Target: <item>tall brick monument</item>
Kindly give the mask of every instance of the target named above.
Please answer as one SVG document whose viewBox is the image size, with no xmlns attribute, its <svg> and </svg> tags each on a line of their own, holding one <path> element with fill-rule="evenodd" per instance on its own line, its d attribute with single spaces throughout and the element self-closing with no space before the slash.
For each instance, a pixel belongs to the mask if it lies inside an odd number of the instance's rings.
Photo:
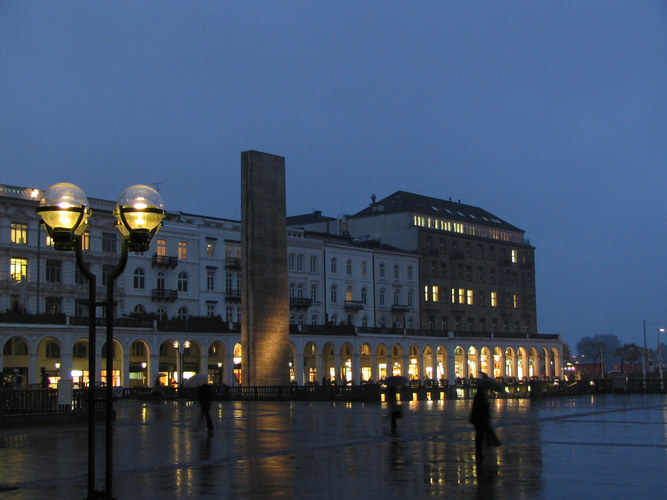
<svg viewBox="0 0 667 500">
<path fill-rule="evenodd" d="M 241 185 L 242 190 L 241 231 L 242 267 L 242 385 L 247 386 L 276 386 L 289 384 L 289 307 L 287 261 L 285 174 L 285 157 L 250 150 L 242 152 Z"/>
</svg>

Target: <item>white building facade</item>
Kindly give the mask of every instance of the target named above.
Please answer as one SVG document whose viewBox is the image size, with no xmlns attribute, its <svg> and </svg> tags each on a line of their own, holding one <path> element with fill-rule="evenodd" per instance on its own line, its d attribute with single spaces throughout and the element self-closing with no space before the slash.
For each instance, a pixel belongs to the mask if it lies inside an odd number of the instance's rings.
<svg viewBox="0 0 667 500">
<path fill-rule="evenodd" d="M 207 372 L 212 384 L 242 384 L 240 339 L 241 291 L 240 221 L 174 212 L 169 213 L 147 252 L 130 254 L 123 275 L 115 281 L 113 373 L 107 375 L 103 361 L 108 351 L 101 330 L 95 346 L 88 346 L 88 283 L 78 270 L 73 252 L 55 251 L 35 213 L 41 193 L 40 189 L 0 186 L 0 371 L 22 374 L 26 384 L 37 384 L 40 367 L 45 367 L 54 385 L 61 377 L 82 385 L 93 379 L 125 387 L 140 387 L 179 382 L 195 373 Z M 479 371 L 505 378 L 552 377 L 561 375 L 562 345 L 557 335 L 495 334 L 483 337 L 448 331 L 423 330 L 420 324 L 420 257 L 416 253 L 344 237 L 311 233 L 295 226 L 288 229 L 288 261 L 290 308 L 291 379 L 298 384 L 329 382 L 359 384 L 398 373 L 420 380 L 427 378 L 453 384 L 456 379 L 477 376 Z M 120 236 L 113 226 L 113 201 L 89 199 L 93 214 L 83 242 L 83 256 L 97 277 L 97 300 L 104 302 L 106 277 L 119 261 Z M 97 356 L 97 374 L 88 374 L 88 354 Z M 97 304 L 98 319 L 104 315 L 104 308 Z"/>
</svg>

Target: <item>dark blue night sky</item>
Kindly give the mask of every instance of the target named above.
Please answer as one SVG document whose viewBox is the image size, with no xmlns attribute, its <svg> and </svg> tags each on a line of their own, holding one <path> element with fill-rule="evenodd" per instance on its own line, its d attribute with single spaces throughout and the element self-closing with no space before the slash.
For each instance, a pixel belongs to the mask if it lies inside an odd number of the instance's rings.
<svg viewBox="0 0 667 500">
<path fill-rule="evenodd" d="M 485 209 L 525 230 L 535 250 L 539 332 L 560 333 L 573 349 L 579 337 L 602 333 L 618 335 L 622 342 L 643 343 L 642 320 L 646 320 L 650 347 L 655 345 L 656 327 L 667 327 L 667 93 L 667 3 L 663 1 L 442 1 L 434 2 L 352 1 L 242 2 L 200 1 L 30 2 L 7 0 L 0 2 L 0 183 L 45 188 L 61 180 L 76 183 L 91 197 L 115 199 L 128 184 L 159 184 L 168 209 L 235 219 L 240 218 L 240 153 L 251 148 L 287 157 L 288 216 L 318 209 L 331 216 L 360 211 L 374 194 L 381 199 L 397 190 L 456 200 Z"/>
</svg>

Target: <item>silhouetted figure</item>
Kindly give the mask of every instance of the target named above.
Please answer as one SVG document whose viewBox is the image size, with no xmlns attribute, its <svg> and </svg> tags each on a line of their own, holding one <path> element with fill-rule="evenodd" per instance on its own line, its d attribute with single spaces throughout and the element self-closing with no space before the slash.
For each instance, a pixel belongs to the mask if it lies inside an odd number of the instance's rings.
<svg viewBox="0 0 667 500">
<path fill-rule="evenodd" d="M 391 423 L 391 428 L 392 432 L 395 432 L 397 428 L 397 419 L 402 418 L 402 407 L 398 404 L 397 397 L 397 387 L 394 385 L 387 387 L 387 399 L 389 406 L 390 417 Z"/>
<path fill-rule="evenodd" d="M 497 438 L 491 425 L 490 406 L 486 393 L 486 389 L 482 387 L 478 387 L 477 391 L 474 397 L 470 418 L 470 422 L 475 426 L 475 448 L 476 458 L 480 459 L 484 457 L 483 450 L 485 439 L 490 446 L 497 446 L 501 444 Z"/>
<path fill-rule="evenodd" d="M 200 424 L 203 417 L 205 418 L 209 434 L 213 434 L 214 430 L 213 424 L 209 413 L 211 405 L 211 401 L 212 397 L 210 387 L 208 384 L 203 384 L 198 390 L 198 394 L 201 411 L 199 422 Z"/>
<path fill-rule="evenodd" d="M 49 378 L 47 373 L 46 372 L 45 367 L 41 367 L 41 387 L 44 388 L 48 388 L 49 386 Z"/>
</svg>

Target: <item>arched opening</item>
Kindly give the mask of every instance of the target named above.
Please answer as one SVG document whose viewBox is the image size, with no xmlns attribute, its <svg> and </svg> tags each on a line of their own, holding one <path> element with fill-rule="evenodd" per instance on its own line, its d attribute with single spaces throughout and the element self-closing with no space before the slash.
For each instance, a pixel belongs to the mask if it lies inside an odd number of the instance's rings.
<svg viewBox="0 0 667 500">
<path fill-rule="evenodd" d="M 28 344 L 23 338 L 16 336 L 8 339 L 3 347 L 3 371 L 5 374 L 5 379 L 9 386 L 19 388 L 27 387 L 29 368 Z"/>
<path fill-rule="evenodd" d="M 310 384 L 319 384 L 317 368 L 317 350 L 316 346 L 313 342 L 309 342 L 304 346 L 303 357 L 303 364 L 304 380 Z"/>
<path fill-rule="evenodd" d="M 361 379 L 362 383 L 367 382 L 372 382 L 372 374 L 371 351 L 371 346 L 367 343 L 361 344 L 360 357 L 360 363 Z"/>
<path fill-rule="evenodd" d="M 234 347 L 233 356 L 233 375 L 234 373 L 233 385 L 242 385 L 242 350 L 241 343 L 236 343 Z"/>
<path fill-rule="evenodd" d="M 470 381 L 474 380 L 479 376 L 478 372 L 479 362 L 479 358 L 477 349 L 474 346 L 470 346 L 467 351 L 468 357 L 468 364 L 467 362 L 468 370 L 468 376 Z"/>
<path fill-rule="evenodd" d="M 110 377 L 107 376 L 107 346 L 106 342 L 102 345 L 101 363 L 100 367 L 101 381 L 106 384 L 109 384 L 114 387 L 118 387 L 122 386 L 121 373 L 123 351 L 122 347 L 118 341 L 114 339 L 110 355 L 112 359 L 112 369 Z"/>
<path fill-rule="evenodd" d="M 61 378 L 61 345 L 58 339 L 51 337 L 47 337 L 40 342 L 38 346 L 36 355 L 37 359 L 37 366 L 38 374 L 40 373 L 42 366 L 45 370 L 49 381 L 49 387 L 56 388 L 58 382 Z"/>
<path fill-rule="evenodd" d="M 130 345 L 129 360 L 129 388 L 142 387 L 147 387 L 151 384 L 148 379 L 148 372 L 149 368 L 148 364 L 149 360 L 149 353 L 148 344 L 142 340 L 136 340 Z"/>
<path fill-rule="evenodd" d="M 213 341 L 208 348 L 208 356 L 209 378 L 213 380 L 213 385 L 223 385 L 225 382 L 224 376 L 225 370 L 225 360 L 226 350 L 224 344 L 219 341 Z"/>
<path fill-rule="evenodd" d="M 390 373 L 388 365 L 389 363 L 388 355 L 388 351 L 387 347 L 383 344 L 379 344 L 376 349 L 376 361 L 377 365 L 378 381 L 381 381 L 387 378 L 388 374 Z"/>
<path fill-rule="evenodd" d="M 392 346 L 391 369 L 391 375 L 398 376 L 402 375 L 404 376 L 408 376 L 406 372 L 406 367 L 403 366 L 403 350 L 401 344 L 395 344 Z"/>
<path fill-rule="evenodd" d="M 455 375 L 457 379 L 462 379 L 466 378 L 466 364 L 465 353 L 464 349 L 460 346 L 456 346 L 454 350 L 455 364 Z"/>
<path fill-rule="evenodd" d="M 349 343 L 345 343 L 341 348 L 340 355 L 340 367 L 341 371 L 340 380 L 343 385 L 352 385 L 354 380 L 352 368 L 352 347 Z"/>
<path fill-rule="evenodd" d="M 332 343 L 326 343 L 322 350 L 323 378 L 322 384 L 325 385 L 333 383 L 337 380 L 336 376 L 337 377 L 335 365 L 335 354 L 334 347 Z"/>
<path fill-rule="evenodd" d="M 505 376 L 511 379 L 515 378 L 517 376 L 514 367 L 515 359 L 514 354 L 514 350 L 509 346 L 505 351 Z"/>
</svg>

